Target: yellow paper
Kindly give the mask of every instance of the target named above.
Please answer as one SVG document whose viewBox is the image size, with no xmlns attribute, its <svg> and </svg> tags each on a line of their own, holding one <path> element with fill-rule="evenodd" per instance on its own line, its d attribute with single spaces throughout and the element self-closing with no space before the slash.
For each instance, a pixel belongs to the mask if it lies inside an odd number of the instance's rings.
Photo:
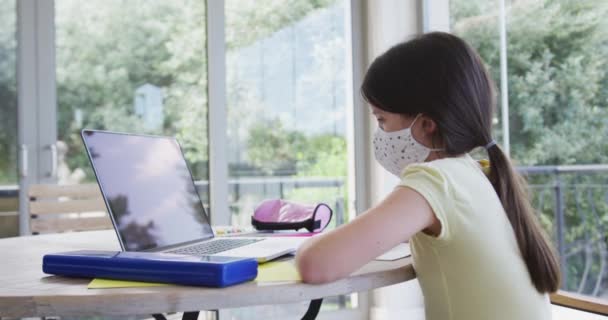
<svg viewBox="0 0 608 320">
<path fill-rule="evenodd" d="M 146 287 L 167 286 L 171 284 L 161 283 L 140 282 L 134 281 L 113 280 L 107 279 L 93 279 L 89 284 L 87 288 L 90 289 L 118 288 L 139 287 Z"/>
<path fill-rule="evenodd" d="M 294 264 L 294 259 L 289 260 L 264 263 L 258 266 L 258 275 L 255 281 L 259 283 L 270 282 L 297 281 L 298 282 L 302 280 Z M 160 283 L 155 283 L 130 281 L 103 279 L 93 279 L 88 286 L 89 289 L 120 288 L 143 287 L 168 286 L 172 284 Z"/>
<path fill-rule="evenodd" d="M 296 268 L 294 264 L 294 259 L 284 261 L 270 262 L 262 264 L 258 266 L 258 275 L 255 281 L 258 282 L 270 282 L 293 281 L 301 281 L 300 275 Z"/>
</svg>

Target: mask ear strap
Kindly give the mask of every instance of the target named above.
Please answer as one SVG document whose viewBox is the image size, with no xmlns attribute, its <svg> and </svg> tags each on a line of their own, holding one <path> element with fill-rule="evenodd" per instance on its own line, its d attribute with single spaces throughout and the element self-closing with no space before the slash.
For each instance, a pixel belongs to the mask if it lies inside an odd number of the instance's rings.
<svg viewBox="0 0 608 320">
<path fill-rule="evenodd" d="M 422 114 L 423 113 L 419 113 L 415 118 L 411 124 L 410 124 L 409 128 L 412 129 L 417 120 Z"/>
<path fill-rule="evenodd" d="M 409 128 L 411 129 L 409 130 L 411 130 L 414 124 L 417 120 L 422 114 L 423 113 L 419 113 L 415 118 L 413 122 L 412 123 Z M 428 148 L 429 151 L 445 151 L 445 149 L 443 148 Z"/>
<path fill-rule="evenodd" d="M 330 206 L 324 203 L 318 203 L 313 212 L 312 221 L 311 220 L 312 229 L 307 229 L 311 232 L 315 232 L 313 231 L 321 227 L 321 220 L 316 220 L 316 216 L 318 211 L 320 207 L 326 207 L 329 211 L 329 216 L 328 220 L 327 225 L 324 226 L 323 229 L 319 230 L 319 232 L 325 229 L 329 224 L 333 216 L 333 211 Z"/>
<path fill-rule="evenodd" d="M 256 218 L 252 216 L 251 221 L 252 226 L 258 230 L 298 230 L 304 228 L 308 230 L 311 226 L 311 220 L 309 219 L 299 222 L 270 222 L 260 221 L 256 219 Z"/>
</svg>

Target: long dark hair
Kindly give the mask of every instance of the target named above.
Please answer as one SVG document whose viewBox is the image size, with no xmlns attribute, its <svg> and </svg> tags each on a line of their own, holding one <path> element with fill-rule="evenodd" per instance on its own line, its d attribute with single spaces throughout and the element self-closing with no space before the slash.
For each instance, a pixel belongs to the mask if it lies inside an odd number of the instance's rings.
<svg viewBox="0 0 608 320">
<path fill-rule="evenodd" d="M 365 99 L 374 106 L 388 112 L 413 116 L 424 113 L 437 123 L 437 136 L 443 144 L 446 156 L 457 156 L 470 152 L 475 148 L 485 146 L 492 142 L 492 120 L 496 102 L 494 85 L 479 55 L 464 41 L 456 36 L 447 33 L 436 32 L 425 34 L 406 42 L 396 45 L 380 56 L 372 63 L 364 79 L 361 90 Z M 537 221 L 527 196 L 525 181 L 515 171 L 508 158 L 497 144 L 487 148 L 490 162 L 490 180 L 502 204 L 515 233 L 518 245 L 534 285 L 539 292 L 556 292 L 561 282 L 559 267 L 555 253 Z"/>
</svg>

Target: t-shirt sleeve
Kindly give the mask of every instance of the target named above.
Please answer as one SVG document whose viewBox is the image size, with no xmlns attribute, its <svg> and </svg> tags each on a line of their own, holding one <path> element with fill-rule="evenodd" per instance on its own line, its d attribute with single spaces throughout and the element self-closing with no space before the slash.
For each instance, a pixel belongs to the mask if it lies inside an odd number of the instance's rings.
<svg viewBox="0 0 608 320">
<path fill-rule="evenodd" d="M 450 223 L 448 215 L 452 200 L 451 192 L 448 181 L 445 177 L 439 170 L 428 164 L 415 164 L 407 167 L 402 174 L 402 178 L 399 184 L 402 187 L 408 187 L 414 190 L 424 197 L 431 207 L 436 217 L 441 222 L 441 233 L 436 237 L 424 235 L 430 238 L 435 239 L 440 242 L 447 242 L 452 236 L 453 231 L 450 227 Z"/>
</svg>

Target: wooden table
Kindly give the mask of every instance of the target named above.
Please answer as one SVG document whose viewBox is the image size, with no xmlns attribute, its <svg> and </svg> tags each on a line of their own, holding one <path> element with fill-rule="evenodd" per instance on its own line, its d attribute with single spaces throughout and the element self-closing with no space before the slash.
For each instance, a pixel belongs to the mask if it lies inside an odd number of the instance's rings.
<svg viewBox="0 0 608 320">
<path fill-rule="evenodd" d="M 0 239 L 0 251 L 2 255 L 0 262 L 0 317 L 74 316 L 153 314 L 169 312 L 212 310 L 258 305 L 292 303 L 357 292 L 366 291 L 406 281 L 416 277 L 409 257 L 394 261 L 372 261 L 349 277 L 332 283 L 320 285 L 312 285 L 295 282 L 285 282 L 263 283 L 250 282 L 235 286 L 220 289 L 182 286 L 149 287 L 143 288 L 87 289 L 88 279 L 76 279 L 47 275 L 42 272 L 42 256 L 48 253 L 83 249 L 120 250 L 116 235 L 112 230 L 21 237 Z"/>
</svg>

